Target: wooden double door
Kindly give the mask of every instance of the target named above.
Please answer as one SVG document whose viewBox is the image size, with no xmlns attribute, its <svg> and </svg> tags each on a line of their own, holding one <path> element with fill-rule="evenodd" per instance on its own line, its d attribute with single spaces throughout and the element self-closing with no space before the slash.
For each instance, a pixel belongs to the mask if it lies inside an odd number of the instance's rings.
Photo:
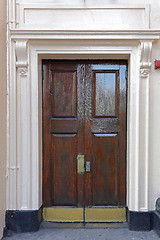
<svg viewBox="0 0 160 240">
<path fill-rule="evenodd" d="M 92 221 L 86 209 L 95 211 L 102 210 L 102 216 L 105 208 L 109 206 L 115 208 L 125 207 L 126 201 L 126 96 L 127 82 L 126 77 L 127 65 L 126 61 L 114 61 L 94 60 L 90 61 L 82 60 L 44 60 L 43 63 L 43 205 L 46 210 L 46 216 L 50 216 L 49 208 L 55 211 L 52 215 L 61 215 L 60 210 L 64 213 L 66 208 L 66 215 L 76 215 L 71 217 L 71 220 L 79 221 L 83 220 Z M 84 215 L 84 208 L 88 215 Z M 58 216 L 54 220 L 61 220 Z M 82 216 L 77 218 L 77 213 Z M 97 212 L 93 212 L 94 217 Z M 101 220 L 105 221 L 104 216 Z M 94 221 L 101 221 L 96 219 Z"/>
</svg>

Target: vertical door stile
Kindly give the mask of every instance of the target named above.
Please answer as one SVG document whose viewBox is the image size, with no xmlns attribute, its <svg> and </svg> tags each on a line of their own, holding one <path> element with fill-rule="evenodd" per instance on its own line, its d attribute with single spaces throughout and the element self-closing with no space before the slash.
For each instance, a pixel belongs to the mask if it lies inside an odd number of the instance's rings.
<svg viewBox="0 0 160 240">
<path fill-rule="evenodd" d="M 84 79 L 85 81 L 84 76 L 85 73 L 84 68 L 84 64 L 79 64 L 77 68 L 77 108 L 78 127 L 78 139 L 77 154 L 80 155 L 84 155 Z M 80 207 L 84 207 L 84 174 L 77 174 L 77 194 L 78 200 L 77 198 L 78 206 Z"/>
<path fill-rule="evenodd" d="M 127 115 L 127 81 L 126 76 L 127 66 L 125 65 L 120 65 L 119 78 L 119 133 L 118 150 L 119 148 L 118 155 L 118 168 L 119 172 L 118 177 L 118 196 L 119 206 L 124 206 L 126 202 L 126 156 L 126 147 L 126 135 Z"/>
<path fill-rule="evenodd" d="M 91 66 L 90 64 L 86 64 L 85 67 L 85 139 L 84 143 L 85 147 L 85 162 L 90 162 L 90 172 L 85 172 L 85 206 L 87 207 L 92 205 L 92 182 L 93 184 L 92 177 L 93 166 L 92 159 L 92 134 L 91 129 L 92 111 L 92 71 Z"/>
<path fill-rule="evenodd" d="M 50 64 L 48 63 L 43 65 L 43 72 L 44 76 L 43 85 L 43 129 L 45 129 L 45 131 L 43 131 L 43 186 L 46 186 L 44 187 L 43 188 L 43 202 L 44 206 L 51 206 L 52 202 L 51 200 L 52 190 L 51 188 L 52 184 L 51 185 L 52 178 L 50 177 L 51 165 L 51 160 L 50 141 L 51 143 L 50 126 L 49 122 L 50 114 L 50 77 L 51 79 Z M 49 141 L 49 145 L 48 143 Z"/>
</svg>

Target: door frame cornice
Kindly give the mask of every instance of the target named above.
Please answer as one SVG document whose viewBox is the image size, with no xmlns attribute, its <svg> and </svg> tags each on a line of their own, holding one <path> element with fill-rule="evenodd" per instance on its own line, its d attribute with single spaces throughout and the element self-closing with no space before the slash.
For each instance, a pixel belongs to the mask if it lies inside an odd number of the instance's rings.
<svg viewBox="0 0 160 240">
<path fill-rule="evenodd" d="M 18 38 L 24 39 L 22 38 L 42 40 L 45 39 L 45 40 L 60 39 L 99 39 L 106 40 L 104 39 L 111 40 L 156 40 L 160 39 L 160 30 L 108 30 L 104 30 L 98 31 L 100 30 L 89 31 L 85 30 L 81 31 L 77 30 L 58 30 L 60 31 L 54 30 L 32 30 L 22 29 L 24 30 L 18 29 L 11 29 L 10 31 L 12 40 L 13 39 L 20 39 Z"/>
</svg>

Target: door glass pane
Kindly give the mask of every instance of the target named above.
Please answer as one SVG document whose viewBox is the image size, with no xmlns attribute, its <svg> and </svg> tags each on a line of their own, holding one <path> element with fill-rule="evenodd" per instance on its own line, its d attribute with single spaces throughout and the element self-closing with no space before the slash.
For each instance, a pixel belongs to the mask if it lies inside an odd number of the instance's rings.
<svg viewBox="0 0 160 240">
<path fill-rule="evenodd" d="M 98 116 L 115 116 L 115 108 L 116 82 L 116 73 L 95 73 L 95 83 L 96 87 L 95 91 L 96 95 L 96 104 L 95 115 Z"/>
</svg>

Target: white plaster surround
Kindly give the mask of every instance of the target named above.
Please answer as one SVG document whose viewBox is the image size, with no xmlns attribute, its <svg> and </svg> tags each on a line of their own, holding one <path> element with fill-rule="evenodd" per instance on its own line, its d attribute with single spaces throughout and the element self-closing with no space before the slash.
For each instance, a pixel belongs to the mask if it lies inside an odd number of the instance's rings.
<svg viewBox="0 0 160 240">
<path fill-rule="evenodd" d="M 43 26 L 36 28 L 37 24 L 27 25 L 15 13 L 16 5 L 18 9 L 23 9 L 20 13 L 24 15 L 24 9 L 35 9 L 35 4 L 27 5 L 20 1 L 12 0 L 12 4 L 7 6 L 12 7 L 9 11 L 8 32 L 9 33 L 8 40 L 8 165 L 7 194 L 7 209 L 30 210 L 38 209 L 42 204 L 42 94 L 42 78 L 41 74 L 42 64 L 42 59 L 128 59 L 128 100 L 127 123 L 127 205 L 130 211 L 146 211 L 150 210 L 149 205 L 149 139 L 149 80 L 150 75 L 152 42 L 159 39 L 160 31 L 148 30 L 149 22 L 149 16 L 144 18 L 143 30 L 127 29 L 123 30 L 111 30 L 103 29 L 92 29 L 88 25 L 88 29 L 71 27 L 63 30 L 60 25 L 52 26 L 52 29 L 48 29 Z M 48 5 L 44 7 L 50 10 L 50 5 Z M 148 10 L 148 6 L 142 8 Z M 33 20 L 31 15 L 29 19 Z M 134 9 L 138 8 L 137 4 Z M 37 10 L 42 8 L 41 5 Z M 54 9 L 52 5 L 51 11 Z M 128 9 L 125 5 L 124 9 Z"/>
</svg>

